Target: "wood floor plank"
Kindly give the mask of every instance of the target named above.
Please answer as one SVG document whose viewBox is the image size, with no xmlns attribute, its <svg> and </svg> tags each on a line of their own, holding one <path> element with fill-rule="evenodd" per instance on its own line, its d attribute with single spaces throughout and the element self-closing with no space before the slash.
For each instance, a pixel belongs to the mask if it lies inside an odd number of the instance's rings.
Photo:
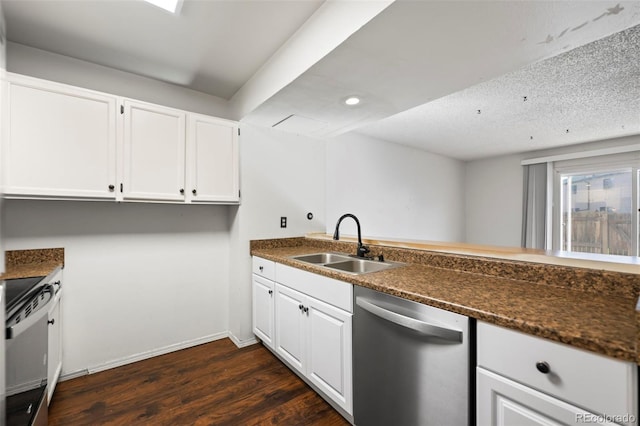
<svg viewBox="0 0 640 426">
<path fill-rule="evenodd" d="M 349 424 L 345 419 L 261 344 L 239 349 L 227 338 L 98 373 L 59 383 L 49 409 L 49 425 L 161 425 L 311 425 L 344 426 Z"/>
</svg>

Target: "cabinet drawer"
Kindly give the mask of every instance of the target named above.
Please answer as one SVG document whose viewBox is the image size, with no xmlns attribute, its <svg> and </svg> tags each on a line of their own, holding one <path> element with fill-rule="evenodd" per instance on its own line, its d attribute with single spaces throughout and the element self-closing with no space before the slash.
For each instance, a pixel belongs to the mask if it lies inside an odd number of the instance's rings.
<svg viewBox="0 0 640 426">
<path fill-rule="evenodd" d="M 275 265 L 276 271 L 276 281 L 279 283 L 341 309 L 350 313 L 353 313 L 353 285 L 349 283 L 341 281 L 278 263 Z"/>
<path fill-rule="evenodd" d="M 595 412 L 612 416 L 629 414 L 637 416 L 637 366 L 630 362 L 625 362 L 519 332 L 488 324 L 479 322 L 477 326 L 477 355 L 478 365 L 506 377 L 568 402 Z M 536 365 L 541 362 L 547 363 L 550 371 L 546 374 L 540 372 Z"/>
<path fill-rule="evenodd" d="M 275 269 L 274 262 L 259 257 L 253 256 L 253 273 L 271 280 L 275 280 Z"/>
</svg>

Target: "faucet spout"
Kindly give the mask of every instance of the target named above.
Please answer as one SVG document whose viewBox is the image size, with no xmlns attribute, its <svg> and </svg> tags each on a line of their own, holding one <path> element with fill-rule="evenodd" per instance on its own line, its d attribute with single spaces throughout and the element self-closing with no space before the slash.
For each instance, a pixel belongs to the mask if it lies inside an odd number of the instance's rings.
<svg viewBox="0 0 640 426">
<path fill-rule="evenodd" d="M 339 218 L 336 225 L 333 237 L 334 240 L 339 240 L 339 228 L 341 223 L 345 218 L 349 217 L 353 219 L 356 223 L 357 229 L 357 234 L 358 240 L 357 253 L 356 253 L 358 257 L 364 257 L 370 251 L 368 247 L 362 244 L 360 223 L 357 217 L 350 213 L 346 213 Z"/>
</svg>

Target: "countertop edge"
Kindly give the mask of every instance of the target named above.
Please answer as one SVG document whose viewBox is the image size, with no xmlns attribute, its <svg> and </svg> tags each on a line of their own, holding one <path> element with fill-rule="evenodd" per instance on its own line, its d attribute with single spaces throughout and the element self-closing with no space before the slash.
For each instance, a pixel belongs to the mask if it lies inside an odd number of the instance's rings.
<svg viewBox="0 0 640 426">
<path fill-rule="evenodd" d="M 483 311 L 466 306 L 427 296 L 415 294 L 398 288 L 386 287 L 374 284 L 367 280 L 367 274 L 361 275 L 353 275 L 331 270 L 318 266 L 307 264 L 279 255 L 270 253 L 270 248 L 251 248 L 250 254 L 300 269 L 382 292 L 471 317 L 472 318 L 535 336 L 547 339 L 620 360 L 633 362 L 640 365 L 640 357 L 636 349 L 636 341 L 627 345 L 623 345 L 603 338 L 593 339 L 582 335 L 578 332 L 573 333 L 566 330 L 558 330 L 539 322 L 534 323 L 520 319 L 506 317 L 496 313 Z M 471 272 L 455 271 L 464 274 L 472 274 Z M 393 269 L 382 273 L 392 273 Z M 314 247 L 310 245 L 309 250 L 313 251 Z M 295 244 L 297 248 L 304 244 Z M 640 312 L 637 316 L 640 322 Z M 279 247 L 287 247 L 285 244 Z M 576 292 L 581 290 L 571 290 Z"/>
</svg>

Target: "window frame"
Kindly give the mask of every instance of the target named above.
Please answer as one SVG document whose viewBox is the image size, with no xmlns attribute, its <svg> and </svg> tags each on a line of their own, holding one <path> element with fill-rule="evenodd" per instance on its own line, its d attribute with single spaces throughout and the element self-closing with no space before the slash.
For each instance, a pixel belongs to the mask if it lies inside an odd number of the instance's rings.
<svg viewBox="0 0 640 426">
<path fill-rule="evenodd" d="M 632 207 L 631 211 L 632 217 L 632 233 L 635 239 L 633 243 L 631 256 L 640 256 L 640 226 L 639 221 L 640 199 L 640 152 L 636 151 L 627 153 L 597 156 L 558 161 L 548 162 L 547 173 L 548 188 L 547 217 L 547 228 L 549 232 L 546 242 L 546 250 L 562 251 L 562 180 L 561 175 L 576 175 L 601 172 L 605 171 L 626 170 L 631 169 L 632 183 Z M 604 256 L 612 256 L 614 255 L 602 254 Z M 571 253 L 581 253 L 572 251 Z"/>
</svg>

